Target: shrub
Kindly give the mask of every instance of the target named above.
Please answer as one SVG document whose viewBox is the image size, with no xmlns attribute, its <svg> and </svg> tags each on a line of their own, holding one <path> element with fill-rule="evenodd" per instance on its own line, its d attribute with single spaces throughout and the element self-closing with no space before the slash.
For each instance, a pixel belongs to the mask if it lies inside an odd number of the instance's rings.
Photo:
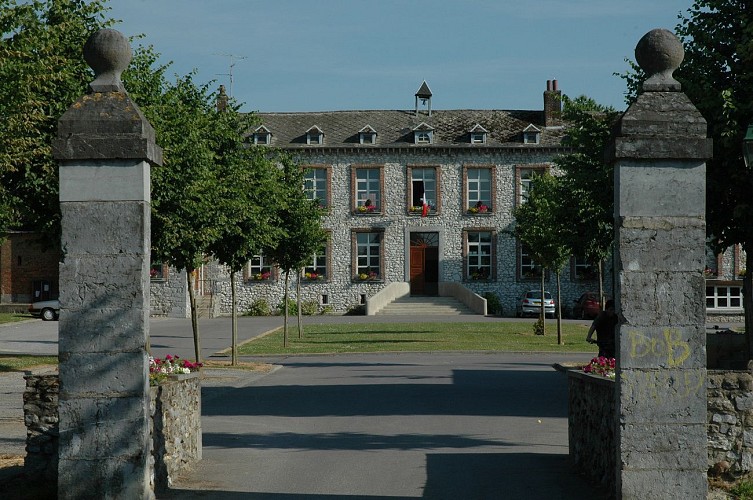
<svg viewBox="0 0 753 500">
<path fill-rule="evenodd" d="M 731 489 L 731 493 L 733 493 L 736 498 L 743 500 L 749 500 L 753 499 L 753 482 L 747 481 L 743 481 Z"/>
<path fill-rule="evenodd" d="M 310 300 L 308 301 L 303 301 L 301 304 L 301 311 L 303 315 L 315 315 L 319 312 L 319 308 L 317 300 Z"/>
<path fill-rule="evenodd" d="M 269 316 L 271 313 L 271 309 L 267 299 L 261 298 L 254 301 L 251 305 L 249 309 L 246 314 L 252 316 Z"/>
<path fill-rule="evenodd" d="M 544 335 L 545 330 L 544 325 L 544 320 L 540 315 L 536 323 L 534 323 L 533 330 L 534 334 L 537 335 Z"/>
<path fill-rule="evenodd" d="M 333 307 L 329 305 L 325 305 L 320 311 L 319 314 L 324 315 L 333 313 L 334 311 Z"/>
<path fill-rule="evenodd" d="M 492 292 L 485 292 L 484 297 L 487 301 L 487 313 L 494 315 L 503 315 L 503 308 L 500 300 L 497 294 Z"/>
<path fill-rule="evenodd" d="M 287 310 L 289 316 L 293 316 L 297 315 L 297 304 L 295 300 L 288 298 L 287 303 Z M 277 315 L 285 315 L 285 305 L 283 300 L 277 305 L 276 312 Z"/>
</svg>

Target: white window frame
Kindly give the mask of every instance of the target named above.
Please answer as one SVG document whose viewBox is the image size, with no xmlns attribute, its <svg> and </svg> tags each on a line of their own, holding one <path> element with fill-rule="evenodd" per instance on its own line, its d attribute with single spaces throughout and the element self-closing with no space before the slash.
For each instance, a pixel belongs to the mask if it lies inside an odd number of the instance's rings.
<svg viewBox="0 0 753 500">
<path fill-rule="evenodd" d="M 372 167 L 356 167 L 354 183 L 355 181 L 356 208 L 364 205 L 365 201 L 369 199 L 374 207 L 374 212 L 380 212 L 382 200 L 382 173 L 380 168 Z"/>
<path fill-rule="evenodd" d="M 307 133 L 307 144 L 310 145 L 321 145 L 322 143 L 322 135 L 324 134 L 318 133 Z"/>
<path fill-rule="evenodd" d="M 466 277 L 470 280 L 489 280 L 493 279 L 494 273 L 494 240 L 495 236 L 493 231 L 485 231 L 467 230 L 466 235 Z M 488 239 L 488 241 L 483 240 Z"/>
<path fill-rule="evenodd" d="M 737 313 L 743 311 L 743 302 L 742 285 L 730 284 L 711 284 L 707 282 L 706 287 L 706 310 L 713 312 L 733 312 Z M 736 294 L 732 292 L 736 290 Z"/>
<path fill-rule="evenodd" d="M 530 131 L 532 132 L 524 132 L 523 135 L 523 140 L 524 144 L 539 144 L 540 142 L 540 132 L 536 132 Z"/>
<path fill-rule="evenodd" d="M 572 275 L 573 279 L 582 281 L 592 279 L 585 276 L 589 274 L 593 275 L 597 275 L 597 270 L 595 266 L 588 262 L 585 258 L 577 256 L 573 256 L 571 261 L 572 269 Z"/>
<path fill-rule="evenodd" d="M 438 186 L 437 177 L 439 173 L 437 167 L 411 167 L 410 189 L 412 206 L 419 206 L 414 203 L 417 196 L 421 197 L 425 195 L 428 203 L 430 212 L 436 212 L 438 205 Z M 422 194 L 414 192 L 414 182 L 423 182 L 424 189 Z M 427 179 L 427 172 L 432 173 Z"/>
<path fill-rule="evenodd" d="M 354 264 L 356 277 L 363 274 L 369 276 L 374 279 L 382 279 L 382 251 L 384 232 L 356 231 L 354 237 L 355 249 Z M 370 274 L 375 272 L 375 275 Z"/>
<path fill-rule="evenodd" d="M 420 131 L 414 131 L 414 144 L 432 144 L 433 138 L 432 131 L 428 130 L 424 130 Z"/>
<path fill-rule="evenodd" d="M 318 200 L 323 209 L 328 207 L 328 195 L 329 191 L 328 180 L 328 172 L 326 168 L 322 167 L 306 167 L 304 174 L 304 191 L 309 200 Z"/>
<path fill-rule="evenodd" d="M 485 144 L 486 142 L 486 133 L 482 132 L 472 132 L 470 136 L 470 140 L 471 144 Z"/>
<path fill-rule="evenodd" d="M 541 268 L 529 254 L 524 246 L 520 244 L 519 254 L 518 273 L 521 279 L 539 279 L 541 274 Z"/>
<path fill-rule="evenodd" d="M 273 266 L 267 260 L 263 254 L 256 254 L 247 262 L 247 274 L 250 281 L 268 281 L 274 279 Z M 259 279 L 258 276 L 268 272 L 269 273 L 269 277 Z"/>
<path fill-rule="evenodd" d="M 467 168 L 466 176 L 466 193 L 467 205 L 466 209 L 473 207 L 480 201 L 487 206 L 489 210 L 493 209 L 492 173 L 492 169 L 483 167 L 485 168 Z M 486 188 L 482 187 L 486 183 Z M 483 179 L 484 175 L 487 178 Z"/>
<path fill-rule="evenodd" d="M 323 245 L 318 251 L 313 254 L 309 263 L 309 264 L 304 267 L 303 276 L 306 277 L 312 273 L 316 273 L 320 280 L 324 280 L 328 279 L 329 271 L 328 266 L 327 245 Z"/>
</svg>

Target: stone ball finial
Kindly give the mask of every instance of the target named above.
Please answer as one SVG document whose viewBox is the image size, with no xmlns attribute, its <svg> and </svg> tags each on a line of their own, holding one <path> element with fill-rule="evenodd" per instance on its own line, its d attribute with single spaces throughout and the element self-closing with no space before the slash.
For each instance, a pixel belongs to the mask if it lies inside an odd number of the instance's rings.
<svg viewBox="0 0 753 500">
<path fill-rule="evenodd" d="M 116 30 L 110 29 L 101 29 L 91 35 L 85 44 L 83 50 L 84 59 L 95 72 L 95 79 L 89 86 L 93 92 L 125 92 L 121 79 L 122 72 L 126 69 L 132 58 L 132 51 L 127 39 L 123 34 Z"/>
<path fill-rule="evenodd" d="M 672 77 L 673 73 L 680 65 L 684 58 L 684 49 L 682 43 L 671 31 L 664 29 L 654 29 L 645 34 L 637 44 L 635 50 L 636 61 L 649 77 L 643 84 L 643 91 L 681 91 L 681 84 Z"/>
</svg>

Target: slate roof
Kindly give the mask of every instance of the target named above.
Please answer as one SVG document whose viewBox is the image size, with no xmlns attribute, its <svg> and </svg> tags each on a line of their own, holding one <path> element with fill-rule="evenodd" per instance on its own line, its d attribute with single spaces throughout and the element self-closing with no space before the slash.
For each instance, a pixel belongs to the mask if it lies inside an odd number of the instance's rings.
<svg viewBox="0 0 753 500">
<path fill-rule="evenodd" d="M 565 134 L 563 127 L 544 127 L 544 111 L 506 110 L 433 110 L 430 117 L 424 111 L 416 115 L 414 110 L 382 110 L 313 112 L 261 113 L 256 115 L 271 134 L 271 145 L 281 148 L 376 148 L 380 147 L 403 148 L 461 147 L 478 148 L 506 147 L 511 148 L 536 148 L 559 147 Z M 433 144 L 414 144 L 413 130 L 422 122 L 433 128 Z M 536 144 L 523 144 L 523 131 L 532 124 L 541 130 L 540 142 Z M 306 131 L 314 126 L 319 127 L 324 135 L 323 145 L 306 145 Z M 488 131 L 486 144 L 470 144 L 470 130 L 478 124 Z M 376 144 L 360 145 L 359 132 L 369 124 L 377 133 Z"/>
</svg>

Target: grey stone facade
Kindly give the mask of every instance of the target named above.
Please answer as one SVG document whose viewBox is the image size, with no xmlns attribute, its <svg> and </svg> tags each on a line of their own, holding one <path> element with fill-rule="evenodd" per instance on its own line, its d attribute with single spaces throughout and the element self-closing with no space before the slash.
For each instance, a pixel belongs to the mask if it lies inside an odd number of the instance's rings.
<svg viewBox="0 0 753 500">
<path fill-rule="evenodd" d="M 326 172 L 327 191 L 323 224 L 329 235 L 326 277 L 315 280 L 302 279 L 302 301 L 312 301 L 338 314 L 356 307 L 390 283 L 411 281 L 411 234 L 432 233 L 438 251 L 437 282 L 458 282 L 477 293 L 497 293 L 506 316 L 514 315 L 517 296 L 539 285 L 539 278 L 520 272 L 521 250 L 512 232 L 515 223 L 511 212 L 521 202 L 521 170 L 552 171 L 555 156 L 569 151 L 561 145 L 564 132 L 559 115 L 561 94 L 555 82 L 548 82 L 542 111 L 457 110 L 411 111 L 346 111 L 311 113 L 259 113 L 262 125 L 250 134 L 256 144 L 266 144 L 289 151 L 302 166 Z M 273 270 L 270 280 L 255 280 L 255 274 L 248 269 L 238 276 L 238 311 L 247 311 L 256 300 L 263 299 L 274 309 L 283 298 L 283 276 Z M 354 233 L 369 230 L 381 233 L 380 266 L 377 279 L 360 280 L 357 276 Z M 469 246 L 464 236 L 469 231 L 492 232 L 492 272 L 486 279 L 474 279 L 465 261 Z M 182 305 L 180 285 L 171 275 L 165 282 L 152 282 L 152 312 L 161 315 L 181 315 L 188 312 Z M 491 207 L 485 213 L 469 214 L 467 169 L 488 169 L 491 173 Z M 438 180 L 430 213 L 425 217 L 409 208 L 415 206 L 416 194 L 412 192 L 411 172 L 418 168 L 435 170 Z M 355 173 L 358 169 L 378 169 L 380 177 L 379 208 L 374 212 L 359 212 Z M 570 264 L 562 272 L 562 306 L 565 315 L 582 292 L 599 290 L 595 272 L 580 278 Z M 227 272 L 212 264 L 203 270 L 214 298 L 215 314 L 230 314 L 231 307 L 230 281 Z M 413 134 L 417 130 L 432 132 L 429 143 L 415 143 Z M 548 273 L 546 287 L 554 295 L 557 290 L 554 273 Z M 603 281 L 608 295 L 613 294 L 609 272 Z M 375 134 L 368 143 L 358 137 L 366 131 Z M 422 98 L 432 98 L 427 85 Z M 483 140 L 474 134 L 483 130 Z"/>
</svg>

